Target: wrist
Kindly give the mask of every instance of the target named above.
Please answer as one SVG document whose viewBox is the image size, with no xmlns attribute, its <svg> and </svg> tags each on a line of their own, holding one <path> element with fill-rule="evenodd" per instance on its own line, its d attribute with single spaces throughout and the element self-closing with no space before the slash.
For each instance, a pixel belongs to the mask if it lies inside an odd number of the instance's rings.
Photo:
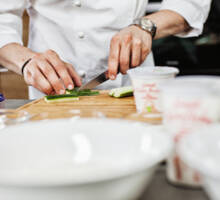
<svg viewBox="0 0 220 200">
<path fill-rule="evenodd" d="M 19 67 L 19 74 L 24 75 L 24 72 L 26 67 L 29 63 L 29 62 L 38 54 L 25 47 L 23 54 L 23 56 L 19 62 L 17 63 Z"/>
<path fill-rule="evenodd" d="M 24 70 L 25 68 L 32 59 L 33 58 L 30 58 L 24 62 L 21 68 L 21 74 L 24 75 Z"/>
<path fill-rule="evenodd" d="M 134 27 L 137 29 L 138 29 L 143 32 L 146 36 L 147 37 L 149 37 L 152 41 L 153 39 L 152 34 L 149 32 L 142 29 L 142 28 L 135 24 L 130 25 Z"/>
<path fill-rule="evenodd" d="M 131 25 L 134 25 L 138 27 L 144 31 L 150 34 L 152 38 L 153 39 L 154 39 L 156 35 L 157 27 L 155 23 L 149 19 L 145 17 L 140 18 L 136 19 L 135 19 L 133 24 Z"/>
</svg>

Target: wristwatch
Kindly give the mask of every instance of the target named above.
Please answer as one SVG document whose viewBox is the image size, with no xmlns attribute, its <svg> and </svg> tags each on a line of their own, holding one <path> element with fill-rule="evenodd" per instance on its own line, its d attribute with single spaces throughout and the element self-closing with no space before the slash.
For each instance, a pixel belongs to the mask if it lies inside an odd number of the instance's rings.
<svg viewBox="0 0 220 200">
<path fill-rule="evenodd" d="M 150 33 L 152 37 L 153 38 L 154 38 L 156 34 L 157 28 L 156 24 L 149 19 L 145 17 L 141 17 L 143 18 L 139 18 L 135 19 L 133 25 L 135 25 L 139 27 L 143 30 Z"/>
</svg>

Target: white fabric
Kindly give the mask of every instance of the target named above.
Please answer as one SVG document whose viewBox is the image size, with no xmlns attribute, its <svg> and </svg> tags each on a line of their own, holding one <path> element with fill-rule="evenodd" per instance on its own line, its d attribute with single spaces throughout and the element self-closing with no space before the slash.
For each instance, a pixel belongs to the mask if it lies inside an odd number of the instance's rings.
<svg viewBox="0 0 220 200">
<path fill-rule="evenodd" d="M 107 69 L 107 61 L 110 41 L 113 35 L 123 28 L 131 24 L 134 19 L 144 15 L 148 0 L 6 0 L 8 1 L 0 0 L 0 47 L 12 42 L 22 43 L 22 23 L 21 16 L 25 8 L 27 8 L 30 18 L 29 48 L 37 52 L 43 52 L 48 49 L 52 49 L 58 53 L 63 60 L 73 64 L 77 71 L 82 70 L 86 72 L 85 82 L 106 69 Z M 190 25 L 194 28 L 187 36 L 197 35 L 202 31 L 202 27 L 207 15 L 208 11 L 207 7 L 210 0 L 164 0 L 163 9 L 169 9 L 177 11 L 186 18 Z M 119 76 L 118 80 L 113 82 L 111 81 L 102 85 L 106 88 L 119 86 L 127 82 Z M 151 54 L 142 66 L 153 66 L 154 64 L 152 55 Z M 29 94 L 30 98 L 37 98 L 41 96 L 37 91 L 32 88 Z"/>
<path fill-rule="evenodd" d="M 209 12 L 211 4 L 211 0 L 164 0 L 162 6 L 160 10 L 168 9 L 176 12 L 185 18 L 185 19 L 189 24 L 192 28 L 192 30 L 186 33 L 182 33 L 177 35 L 177 36 L 184 37 L 192 37 L 200 35 L 202 32 L 204 24 L 207 19 Z"/>
</svg>

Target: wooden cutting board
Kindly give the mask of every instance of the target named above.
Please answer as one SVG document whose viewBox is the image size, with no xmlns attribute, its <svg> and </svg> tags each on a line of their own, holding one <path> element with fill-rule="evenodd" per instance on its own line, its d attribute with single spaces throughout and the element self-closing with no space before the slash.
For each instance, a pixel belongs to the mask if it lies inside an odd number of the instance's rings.
<svg viewBox="0 0 220 200">
<path fill-rule="evenodd" d="M 34 115 L 33 119 L 36 120 L 48 119 L 65 118 L 77 116 L 84 117 L 100 117 L 104 116 L 108 118 L 119 118 L 132 119 L 140 121 L 147 121 L 152 122 L 152 119 L 147 119 L 142 120 L 141 117 L 136 115 L 136 111 L 134 99 L 133 97 L 119 98 L 114 98 L 109 96 L 107 91 L 100 91 L 100 95 L 94 96 L 88 96 L 80 97 L 79 101 L 65 102 L 47 103 L 42 99 L 36 100 L 17 109 L 16 112 L 23 110 L 27 111 L 33 115 Z M 157 123 L 161 119 L 154 119 L 153 122 L 156 120 Z"/>
</svg>

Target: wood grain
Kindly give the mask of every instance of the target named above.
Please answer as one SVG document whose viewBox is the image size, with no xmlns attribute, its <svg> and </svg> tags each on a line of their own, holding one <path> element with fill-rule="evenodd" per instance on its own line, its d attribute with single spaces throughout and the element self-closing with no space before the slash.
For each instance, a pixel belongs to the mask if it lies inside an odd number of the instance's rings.
<svg viewBox="0 0 220 200">
<path fill-rule="evenodd" d="M 149 118 L 142 119 L 142 115 L 136 115 L 136 110 L 134 101 L 134 97 L 120 98 L 121 99 L 111 97 L 108 95 L 108 91 L 101 91 L 99 96 L 92 96 L 80 97 L 79 101 L 52 103 L 47 103 L 42 99 L 37 100 L 23 106 L 16 110 L 17 112 L 21 110 L 25 110 L 34 115 L 33 119 L 36 120 L 48 119 L 67 118 L 76 116 L 85 117 L 102 117 L 103 115 L 108 118 L 120 118 L 140 121 L 153 122 L 160 122 L 161 119 L 159 118 L 153 120 Z"/>
<path fill-rule="evenodd" d="M 10 71 L 6 72 L 4 72 L 0 73 L 0 93 L 3 93 L 6 99 L 28 99 L 28 88 L 22 76 Z"/>
</svg>

